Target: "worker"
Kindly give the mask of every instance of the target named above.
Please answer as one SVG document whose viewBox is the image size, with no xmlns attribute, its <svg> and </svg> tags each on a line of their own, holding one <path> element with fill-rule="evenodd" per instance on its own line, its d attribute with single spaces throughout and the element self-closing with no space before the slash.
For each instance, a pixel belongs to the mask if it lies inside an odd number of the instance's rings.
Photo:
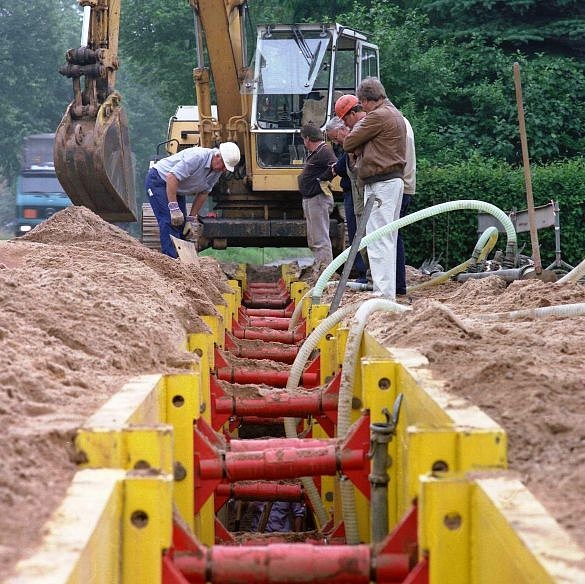
<svg viewBox="0 0 585 584">
<path fill-rule="evenodd" d="M 171 235 L 180 239 L 196 240 L 198 229 L 198 214 L 205 202 L 209 193 L 225 171 L 233 172 L 240 159 L 240 150 L 234 142 L 224 142 L 217 148 L 189 147 L 159 161 L 151 169 L 146 177 L 145 186 L 149 200 L 159 226 L 162 253 L 177 259 L 178 255 L 171 239 Z M 186 195 L 195 195 L 188 217 L 186 209 Z"/>
<path fill-rule="evenodd" d="M 305 506 L 303 503 L 291 501 L 274 501 L 264 502 L 254 501 L 249 504 L 247 512 L 250 519 L 250 531 L 261 533 L 288 532 L 299 532 L 303 530 L 303 520 L 305 516 Z"/>
<path fill-rule="evenodd" d="M 366 114 L 356 96 L 351 94 L 347 94 L 340 97 L 335 104 L 335 114 L 344 122 L 345 126 L 351 130 Z M 354 212 L 356 219 L 356 225 L 361 222 L 364 211 L 364 189 L 363 184 L 358 179 L 355 166 L 356 167 L 357 153 L 347 154 L 347 173 L 351 183 L 354 207 Z M 366 270 L 366 283 L 371 284 L 371 275 L 366 246 L 360 250 L 360 255 Z"/>
<path fill-rule="evenodd" d="M 416 158 L 414 134 L 412 127 L 408 119 L 404 117 L 407 135 L 406 144 L 406 161 L 403 180 L 404 184 L 403 194 L 399 217 L 401 218 L 406 215 L 412 197 L 416 191 Z M 396 295 L 404 297 L 407 293 L 406 266 L 404 244 L 400 229 L 397 233 L 396 287 Z"/>
<path fill-rule="evenodd" d="M 354 197 L 352 181 L 348 173 L 348 157 L 347 153 L 343 151 L 337 161 L 332 167 L 332 176 L 340 176 L 340 185 L 342 189 L 345 214 L 348 236 L 350 244 L 353 242 L 357 228 L 357 221 L 354 206 Z M 326 123 L 325 129 L 328 139 L 342 147 L 343 142 L 349 131 L 346 125 L 338 116 L 335 116 Z M 356 281 L 363 284 L 367 283 L 366 274 L 367 268 L 361 254 L 358 254 L 354 261 L 353 268 L 357 273 L 357 277 Z"/>
<path fill-rule="evenodd" d="M 337 160 L 332 148 L 323 138 L 323 133 L 318 127 L 308 123 L 302 127 L 300 132 L 305 147 L 308 152 L 304 167 L 298 179 L 299 189 L 302 196 L 302 205 L 307 227 L 307 242 L 315 258 L 312 272 L 312 276 L 316 276 L 333 261 L 332 246 L 329 234 L 329 218 L 334 206 L 334 201 L 332 193 L 328 187 L 331 167 Z"/>
<path fill-rule="evenodd" d="M 344 141 L 344 150 L 358 153 L 357 168 L 358 177 L 364 184 L 364 197 L 374 196 L 376 200 L 366 224 L 367 235 L 399 219 L 404 184 L 403 180 L 406 161 L 406 126 L 403 115 L 388 99 L 383 85 L 377 78 L 369 77 L 361 82 L 357 90 L 357 97 L 367 115 L 355 125 Z M 392 300 L 396 300 L 396 251 L 397 233 L 395 231 L 371 242 L 368 246 L 368 251 L 374 294 Z"/>
</svg>

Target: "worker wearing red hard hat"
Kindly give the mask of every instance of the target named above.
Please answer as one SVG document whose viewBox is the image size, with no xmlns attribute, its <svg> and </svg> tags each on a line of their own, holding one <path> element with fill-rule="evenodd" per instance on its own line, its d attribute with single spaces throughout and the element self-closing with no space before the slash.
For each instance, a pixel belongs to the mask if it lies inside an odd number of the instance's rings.
<svg viewBox="0 0 585 584">
<path fill-rule="evenodd" d="M 366 78 L 359 85 L 356 96 L 344 96 L 336 102 L 336 112 L 342 119 L 346 118 L 359 103 L 366 113 L 365 117 L 356 124 L 344 141 L 343 150 L 358 154 L 357 171 L 358 177 L 364 185 L 364 198 L 374 195 L 376 202 L 367 221 L 366 233 L 369 234 L 399 218 L 404 185 L 403 179 L 406 162 L 406 149 L 407 133 L 406 124 L 401 113 L 390 101 L 381 82 L 375 78 Z M 368 246 L 368 255 L 373 283 L 374 294 L 393 300 L 396 298 L 396 259 L 397 231 L 370 242 Z"/>
</svg>

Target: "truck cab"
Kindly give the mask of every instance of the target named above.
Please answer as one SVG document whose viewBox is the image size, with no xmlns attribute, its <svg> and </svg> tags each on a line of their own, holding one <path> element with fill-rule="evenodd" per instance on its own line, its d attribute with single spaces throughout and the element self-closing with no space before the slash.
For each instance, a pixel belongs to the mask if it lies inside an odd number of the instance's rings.
<svg viewBox="0 0 585 584">
<path fill-rule="evenodd" d="M 30 231 L 37 225 L 57 212 L 72 204 L 60 183 L 55 172 L 53 160 L 53 152 L 54 134 L 38 134 L 24 137 L 21 170 L 16 180 L 16 236 L 21 236 Z"/>
</svg>

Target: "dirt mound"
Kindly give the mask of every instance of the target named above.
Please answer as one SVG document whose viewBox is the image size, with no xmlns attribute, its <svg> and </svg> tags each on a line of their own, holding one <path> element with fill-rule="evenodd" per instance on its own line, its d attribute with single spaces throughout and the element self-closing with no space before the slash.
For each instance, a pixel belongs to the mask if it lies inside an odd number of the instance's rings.
<svg viewBox="0 0 585 584">
<path fill-rule="evenodd" d="M 182 370 L 189 366 L 194 357 L 179 349 L 187 333 L 209 330 L 199 315 L 216 314 L 215 305 L 224 303 L 222 292 L 230 289 L 216 261 L 202 258 L 198 265 L 186 267 L 179 262 L 147 248 L 120 229 L 107 223 L 85 208 L 71 207 L 58 213 L 20 239 L 0 244 L 0 401 L 0 421 L 4 436 L 0 444 L 0 574 L 5 574 L 17 558 L 25 554 L 40 538 L 41 528 L 63 496 L 76 469 L 69 459 L 71 441 L 76 428 L 134 375 Z"/>
</svg>

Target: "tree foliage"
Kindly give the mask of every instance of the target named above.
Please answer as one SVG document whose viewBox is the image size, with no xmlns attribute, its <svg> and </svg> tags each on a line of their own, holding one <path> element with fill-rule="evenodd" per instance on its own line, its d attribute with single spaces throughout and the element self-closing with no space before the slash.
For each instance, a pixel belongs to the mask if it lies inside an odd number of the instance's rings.
<svg viewBox="0 0 585 584">
<path fill-rule="evenodd" d="M 64 53 L 79 40 L 79 13 L 74 4 L 66 0 L 55 0 L 49 3 L 38 0 L 28 0 L 24 2 L 0 0 L 0 69 L 3 73 L 0 88 L 0 170 L 5 178 L 12 179 L 19 166 L 20 145 L 24 134 L 50 132 L 55 130 L 72 95 L 71 84 L 58 75 L 58 67 L 65 62 Z"/>
<path fill-rule="evenodd" d="M 464 194 L 466 179 L 480 197 L 483 192 L 473 181 L 480 165 L 485 182 L 502 180 L 501 189 L 512 188 L 499 165 L 517 174 L 522 160 L 512 66 L 516 61 L 520 64 L 530 161 L 551 169 L 548 176 L 566 177 L 558 166 L 582 159 L 585 148 L 585 87 L 583 41 L 585 37 L 585 4 L 580 0 L 408 0 L 352 3 L 348 0 L 319 0 L 310 4 L 300 0 L 253 0 L 250 5 L 251 24 L 247 31 L 253 37 L 255 23 L 333 20 L 369 33 L 381 51 L 381 78 L 391 98 L 413 124 L 421 170 L 418 203 L 427 205 L 447 195 Z M 23 135 L 54 130 L 72 97 L 71 81 L 57 75 L 66 50 L 79 44 L 80 13 L 72 0 L 55 0 L 49 3 L 0 0 L 0 65 L 4 77 L 0 89 L 0 172 L 9 183 L 18 166 L 18 155 Z M 121 66 L 116 83 L 129 116 L 131 143 L 137 157 L 138 190 L 158 143 L 165 141 L 168 120 L 178 106 L 195 103 L 192 69 L 197 66 L 192 9 L 187 0 L 122 0 L 119 55 Z M 570 175 L 573 186 L 583 168 L 577 164 Z"/>
<path fill-rule="evenodd" d="M 438 163 L 444 163 L 477 155 L 493 157 L 516 165 L 521 159 L 517 108 L 513 76 L 513 62 L 519 62 L 522 68 L 524 103 L 529 144 L 533 161 L 546 162 L 563 157 L 579 156 L 584 152 L 585 111 L 580 106 L 585 98 L 583 64 L 572 58 L 541 53 L 527 56 L 518 51 L 508 53 L 501 47 L 490 45 L 478 34 L 464 41 L 451 38 L 436 39 L 428 16 L 418 10 L 404 10 L 391 3 L 383 2 L 369 7 L 357 3 L 351 12 L 338 17 L 360 28 L 373 30 L 373 39 L 381 48 L 381 78 L 391 98 L 410 120 L 415 130 L 418 155 Z"/>
<path fill-rule="evenodd" d="M 580 0 L 421 0 L 410 4 L 418 7 L 430 16 L 433 33 L 436 38 L 454 38 L 463 43 L 478 35 L 485 43 L 500 46 L 508 51 L 521 50 L 528 54 L 539 52 L 569 56 L 585 57 L 585 4 Z"/>
</svg>

